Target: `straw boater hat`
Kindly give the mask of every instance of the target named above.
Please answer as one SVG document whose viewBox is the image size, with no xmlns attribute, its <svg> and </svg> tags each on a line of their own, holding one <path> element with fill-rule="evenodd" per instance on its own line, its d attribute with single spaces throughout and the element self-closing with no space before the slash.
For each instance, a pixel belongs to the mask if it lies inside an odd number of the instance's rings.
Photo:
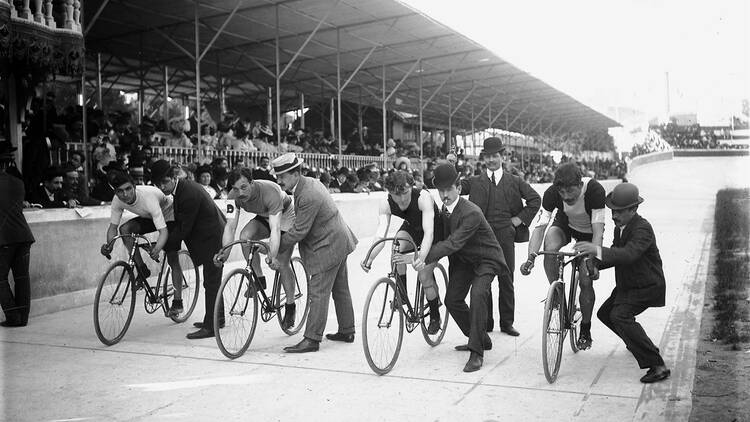
<svg viewBox="0 0 750 422">
<path fill-rule="evenodd" d="M 411 165 L 411 164 L 410 160 L 406 157 L 402 157 L 404 156 L 397 158 L 394 163 L 394 168 L 399 169 L 399 168 L 402 163 L 405 163 L 407 165 L 407 169 L 409 169 Z"/>
<path fill-rule="evenodd" d="M 629 183 L 623 183 L 614 187 L 614 189 L 606 196 L 605 201 L 606 206 L 613 210 L 620 210 L 629 208 L 640 204 L 645 200 L 639 196 L 639 191 L 636 185 Z"/>
<path fill-rule="evenodd" d="M 300 166 L 303 162 L 302 159 L 297 157 L 295 153 L 286 153 L 274 159 L 271 163 L 275 174 L 282 174 Z"/>
</svg>

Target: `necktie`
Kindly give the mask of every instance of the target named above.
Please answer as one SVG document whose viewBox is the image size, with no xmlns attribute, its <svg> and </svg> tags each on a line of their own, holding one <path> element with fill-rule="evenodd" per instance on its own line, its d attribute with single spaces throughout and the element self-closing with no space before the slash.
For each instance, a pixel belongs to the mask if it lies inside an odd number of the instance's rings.
<svg viewBox="0 0 750 422">
<path fill-rule="evenodd" d="M 486 209 L 484 210 L 485 214 L 486 215 L 489 209 L 489 208 L 494 206 L 495 198 L 495 190 L 497 186 L 496 183 L 495 174 L 496 173 L 492 172 L 490 180 L 491 180 L 491 184 L 489 188 L 488 197 L 488 205 Z"/>
<path fill-rule="evenodd" d="M 444 203 L 441 210 L 443 226 L 443 233 L 444 237 L 447 237 L 450 233 L 450 226 L 449 222 L 450 216 L 451 215 L 447 208 L 447 207 Z"/>
<path fill-rule="evenodd" d="M 496 173 L 492 172 L 491 180 L 493 187 L 497 186 L 496 180 L 495 178 L 495 174 Z"/>
</svg>

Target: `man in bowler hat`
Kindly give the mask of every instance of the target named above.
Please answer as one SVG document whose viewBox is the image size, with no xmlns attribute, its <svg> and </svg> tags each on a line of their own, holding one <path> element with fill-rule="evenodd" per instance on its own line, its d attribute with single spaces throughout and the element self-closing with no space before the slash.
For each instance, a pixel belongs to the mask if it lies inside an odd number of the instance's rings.
<svg viewBox="0 0 750 422">
<path fill-rule="evenodd" d="M 499 324 L 501 332 L 517 337 L 520 333 L 513 327 L 515 302 L 514 297 L 513 274 L 515 266 L 515 242 L 528 241 L 529 234 L 528 227 L 542 204 L 538 193 L 522 178 L 503 171 L 502 165 L 505 159 L 505 147 L 497 136 L 485 139 L 482 153 L 487 169 L 480 174 L 463 180 L 461 186 L 461 194 L 469 196 L 469 200 L 481 209 L 502 249 L 503 255 L 509 271 L 503 274 L 498 274 L 499 294 L 498 298 Z M 494 326 L 492 297 L 490 293 L 488 305 L 487 331 L 492 331 Z"/>
<path fill-rule="evenodd" d="M 612 219 L 616 226 L 613 244 L 610 248 L 598 246 L 590 242 L 577 242 L 574 246 L 575 251 L 595 255 L 600 261 L 600 268 L 615 267 L 616 286 L 611 295 L 601 306 L 597 314 L 598 318 L 624 341 L 627 348 L 633 355 L 642 369 L 648 368 L 647 372 L 640 380 L 644 383 L 651 383 L 663 380 L 670 376 L 670 370 L 666 367 L 658 349 L 653 343 L 635 317 L 650 307 L 661 307 L 665 305 L 665 278 L 654 232 L 649 222 L 637 213 L 638 207 L 643 201 L 636 186 L 630 183 L 624 183 L 616 186 L 606 197 L 605 205 L 612 210 Z"/>
<path fill-rule="evenodd" d="M 489 224 L 478 206 L 460 197 L 461 185 L 455 167 L 450 164 L 442 164 L 435 169 L 433 183 L 438 190 L 442 205 L 443 240 L 434 244 L 423 262 L 416 257 L 413 263 L 416 270 L 420 271 L 428 264 L 436 262 L 442 257 L 449 256 L 449 280 L 445 297 L 446 308 L 461 330 L 469 339 L 467 344 L 455 347 L 460 351 L 470 351 L 470 357 L 464 368 L 465 373 L 479 370 L 483 363 L 483 352 L 492 348 L 491 340 L 486 332 L 487 304 L 490 291 L 490 284 L 495 275 L 508 272 L 501 249 Z M 465 299 L 470 290 L 470 308 L 466 303 Z"/>
</svg>

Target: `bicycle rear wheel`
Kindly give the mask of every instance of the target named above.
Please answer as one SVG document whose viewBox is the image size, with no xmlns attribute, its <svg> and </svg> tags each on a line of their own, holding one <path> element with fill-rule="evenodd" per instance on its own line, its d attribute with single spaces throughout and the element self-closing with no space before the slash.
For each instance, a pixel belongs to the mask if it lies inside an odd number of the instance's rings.
<svg viewBox="0 0 750 422">
<path fill-rule="evenodd" d="M 134 312 L 135 306 L 134 279 L 131 266 L 122 261 L 117 261 L 111 265 L 100 279 L 96 292 L 93 312 L 95 332 L 102 343 L 109 346 L 117 343 L 122 339 L 130 325 Z"/>
<path fill-rule="evenodd" d="M 254 335 L 257 324 L 258 314 L 258 301 L 255 289 L 255 282 L 249 273 L 243 269 L 234 269 L 224 279 L 219 289 L 214 307 L 214 315 L 213 326 L 218 347 L 225 356 L 232 359 L 242 356 L 249 346 Z M 225 321 L 220 321 L 220 311 L 222 304 L 224 308 Z M 224 328 L 220 325 L 225 322 Z"/>
<path fill-rule="evenodd" d="M 449 318 L 447 311 L 443 306 L 444 313 L 441 315 L 442 319 L 439 331 L 434 334 L 428 334 L 428 322 L 430 318 L 428 301 L 424 291 L 424 286 L 420 284 L 419 299 L 417 312 L 421 319 L 420 325 L 423 336 L 426 342 L 431 346 L 437 346 L 442 340 L 445 334 Z M 447 288 L 447 275 L 445 270 L 442 265 L 438 263 L 434 268 L 433 272 L 438 293 L 438 300 L 441 293 L 444 299 Z M 445 301 L 440 300 L 441 304 Z"/>
<path fill-rule="evenodd" d="M 368 364 L 373 371 L 380 375 L 388 373 L 395 365 L 402 345 L 404 328 L 404 317 L 399 300 L 397 299 L 396 286 L 394 282 L 388 278 L 381 278 L 372 285 L 367 295 L 363 312 L 362 327 L 363 347 Z"/>
<path fill-rule="evenodd" d="M 576 274 L 571 284 L 566 314 L 570 336 L 569 341 L 572 352 L 576 354 L 579 350 L 577 343 L 582 315 L 579 302 L 579 297 L 577 293 L 578 279 L 578 274 Z"/>
<path fill-rule="evenodd" d="M 199 294 L 200 278 L 199 272 L 188 251 L 181 249 L 178 253 L 178 258 L 182 275 L 182 291 L 181 295 L 183 302 L 183 312 L 176 316 L 169 316 L 175 323 L 181 323 L 187 320 L 191 315 L 197 303 Z M 169 309 L 168 298 L 173 296 L 174 292 L 173 281 L 171 275 L 171 267 L 167 266 L 166 274 L 165 274 L 163 295 L 165 303 L 165 309 Z"/>
<path fill-rule="evenodd" d="M 283 324 L 285 313 L 286 294 L 283 290 L 283 285 L 278 288 L 279 296 L 277 303 L 281 306 L 277 313 L 278 322 L 282 326 L 282 330 L 288 335 L 293 335 L 299 332 L 303 325 L 305 324 L 308 312 L 308 298 L 307 294 L 308 274 L 300 257 L 293 257 L 291 260 L 292 272 L 295 279 L 294 289 L 295 287 L 295 325 L 285 330 Z"/>
<path fill-rule="evenodd" d="M 564 300 L 563 283 L 556 281 L 550 285 L 545 303 L 542 330 L 542 357 L 545 376 L 549 383 L 553 383 L 556 379 L 560 367 L 564 337 Z"/>
</svg>

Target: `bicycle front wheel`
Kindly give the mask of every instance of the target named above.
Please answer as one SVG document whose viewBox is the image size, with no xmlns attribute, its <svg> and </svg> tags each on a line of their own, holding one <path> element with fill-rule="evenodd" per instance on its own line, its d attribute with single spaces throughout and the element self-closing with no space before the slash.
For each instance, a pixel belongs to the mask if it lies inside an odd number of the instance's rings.
<svg viewBox="0 0 750 422">
<path fill-rule="evenodd" d="M 398 358 L 402 344 L 404 328 L 404 317 L 399 300 L 397 299 L 396 286 L 394 282 L 388 278 L 381 278 L 371 287 L 367 295 L 365 303 L 362 322 L 363 344 L 365 354 L 368 364 L 373 371 L 380 375 L 388 373 L 394 366 Z"/>
<path fill-rule="evenodd" d="M 258 314 L 258 301 L 255 289 L 255 283 L 248 272 L 243 269 L 234 269 L 224 279 L 219 289 L 214 307 L 214 315 L 213 326 L 218 347 L 225 356 L 232 359 L 242 356 L 249 346 L 254 335 L 257 324 Z M 224 321 L 220 321 L 222 304 L 224 311 Z"/>
<path fill-rule="evenodd" d="M 577 273 L 574 280 L 571 284 L 570 292 L 568 300 L 568 305 L 566 310 L 568 325 L 570 332 L 569 342 L 573 353 L 577 353 L 579 350 L 577 342 L 582 315 L 579 302 L 579 297 L 577 293 L 578 277 Z"/>
<path fill-rule="evenodd" d="M 118 261 L 110 265 L 99 281 L 95 296 L 93 313 L 95 332 L 102 343 L 109 346 L 116 344 L 123 338 L 132 320 L 134 313 L 135 306 L 134 279 L 131 267 L 123 261 Z"/>
<path fill-rule="evenodd" d="M 553 383 L 556 379 L 560 367 L 564 337 L 564 300 L 563 284 L 556 280 L 550 285 L 545 303 L 542 330 L 542 357 L 545 376 L 549 383 Z"/>
<path fill-rule="evenodd" d="M 424 291 L 424 286 L 420 284 L 418 313 L 421 319 L 420 325 L 423 336 L 426 342 L 433 347 L 439 345 L 445 334 L 449 318 L 448 311 L 444 309 L 439 329 L 436 333 L 430 334 L 428 330 L 428 322 L 430 319 L 430 310 L 426 295 Z M 442 265 L 438 263 L 434 268 L 433 272 L 439 299 L 441 294 L 445 297 L 447 286 L 447 275 L 445 270 Z M 441 304 L 445 301 L 440 300 Z"/>
<path fill-rule="evenodd" d="M 288 335 L 293 335 L 299 332 L 302 327 L 305 323 L 309 309 L 307 292 L 308 282 L 308 274 L 300 257 L 293 257 L 291 260 L 292 271 L 294 278 L 294 296 L 295 310 L 294 325 L 288 328 L 284 328 L 283 323 L 285 316 L 286 293 L 283 291 L 283 287 L 279 287 L 278 291 L 279 297 L 277 303 L 281 306 L 277 314 L 278 321 L 283 331 Z"/>
<path fill-rule="evenodd" d="M 170 315 L 170 318 L 177 323 L 181 323 L 187 320 L 191 315 L 197 303 L 199 294 L 200 278 L 198 268 L 194 263 L 188 251 L 182 250 L 178 252 L 178 257 L 181 273 L 181 291 L 181 296 L 183 303 L 183 312 L 177 315 Z M 168 298 L 173 296 L 175 292 L 171 266 L 167 266 L 167 269 L 164 282 L 164 290 L 163 295 L 165 303 L 165 309 L 169 309 Z"/>
</svg>

